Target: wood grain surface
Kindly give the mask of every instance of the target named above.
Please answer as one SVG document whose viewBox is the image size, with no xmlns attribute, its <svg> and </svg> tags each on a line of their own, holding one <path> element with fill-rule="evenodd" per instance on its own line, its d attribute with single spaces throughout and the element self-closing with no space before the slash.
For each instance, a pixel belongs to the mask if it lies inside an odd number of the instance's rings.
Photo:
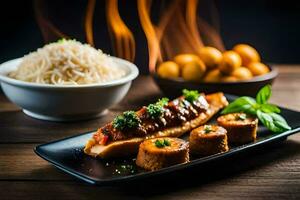
<svg viewBox="0 0 300 200">
<path fill-rule="evenodd" d="M 33 149 L 38 144 L 93 130 L 111 120 L 117 114 L 128 109 L 136 109 L 157 99 L 162 96 L 157 87 L 149 76 L 140 76 L 134 83 L 125 99 L 120 103 L 112 108 L 106 116 L 92 120 L 78 122 L 58 123 L 37 120 L 24 115 L 18 107 L 8 101 L 4 94 L 0 93 L 0 199 L 135 199 L 254 199 L 300 199 L 300 134 L 293 135 L 284 142 L 267 147 L 248 154 L 244 154 L 238 157 L 227 159 L 220 163 L 213 163 L 205 168 L 197 168 L 180 173 L 176 173 L 141 182 L 132 182 L 123 186 L 99 187 L 86 184 L 62 172 L 34 154 Z M 300 111 L 300 66 L 277 66 L 280 72 L 279 76 L 274 84 L 272 102 L 288 108 Z"/>
</svg>

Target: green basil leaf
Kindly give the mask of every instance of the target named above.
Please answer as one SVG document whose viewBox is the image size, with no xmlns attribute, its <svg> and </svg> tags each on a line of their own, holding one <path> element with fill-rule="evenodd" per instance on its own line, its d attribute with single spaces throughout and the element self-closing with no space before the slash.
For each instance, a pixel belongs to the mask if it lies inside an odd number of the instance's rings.
<svg viewBox="0 0 300 200">
<path fill-rule="evenodd" d="M 283 131 L 290 130 L 291 128 L 283 117 L 275 113 L 269 113 L 269 114 L 272 118 L 274 122 L 275 125 Z"/>
<path fill-rule="evenodd" d="M 271 96 L 272 92 L 271 91 L 271 86 L 269 85 L 267 85 L 262 88 L 260 90 L 257 94 L 256 97 L 256 102 L 260 104 L 264 104 L 267 103 L 267 102 Z"/>
<path fill-rule="evenodd" d="M 281 112 L 279 108 L 275 105 L 271 104 L 264 104 L 260 105 L 260 108 L 263 112 L 268 113 L 274 112 L 275 113 L 279 113 Z"/>
<path fill-rule="evenodd" d="M 259 110 L 257 110 L 257 116 L 264 126 L 273 132 L 281 132 L 281 131 L 274 123 L 273 119 L 270 115 Z"/>
<path fill-rule="evenodd" d="M 261 111 L 262 110 L 257 110 L 256 115 L 257 113 L 257 116 L 263 125 L 265 126 L 269 129 L 273 126 L 274 126 L 272 117 L 269 115 Z"/>
<path fill-rule="evenodd" d="M 243 106 L 244 111 L 243 109 L 242 113 L 243 111 L 244 113 L 252 115 L 256 115 L 256 110 L 258 109 L 254 107 L 256 106 L 250 105 L 247 105 Z"/>
<path fill-rule="evenodd" d="M 285 132 L 283 131 L 291 130 L 291 127 L 286 123 L 279 121 L 274 121 L 274 123 L 276 126 L 277 127 L 280 129 L 280 132 Z"/>
<path fill-rule="evenodd" d="M 287 130 L 290 130 L 291 128 L 287 123 L 283 117 L 275 113 L 265 113 L 260 110 L 257 110 L 257 116 L 264 126 L 268 128 L 270 130 L 278 133 L 283 132 Z"/>
<path fill-rule="evenodd" d="M 285 119 L 280 115 L 275 113 L 269 113 L 269 114 L 274 120 L 278 121 L 282 121 L 286 123 Z"/>
<path fill-rule="evenodd" d="M 228 105 L 221 113 L 221 114 L 225 114 L 237 112 L 243 112 L 250 109 L 254 104 L 255 106 L 255 100 L 253 98 L 244 96 L 239 98 L 238 98 Z"/>
</svg>

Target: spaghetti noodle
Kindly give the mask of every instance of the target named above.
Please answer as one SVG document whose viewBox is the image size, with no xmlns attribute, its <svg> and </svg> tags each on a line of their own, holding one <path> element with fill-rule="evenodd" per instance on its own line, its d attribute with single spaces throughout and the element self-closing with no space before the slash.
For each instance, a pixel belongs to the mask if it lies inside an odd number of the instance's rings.
<svg viewBox="0 0 300 200">
<path fill-rule="evenodd" d="M 51 43 L 39 49 L 35 52 L 29 54 L 24 57 L 17 70 L 9 73 L 8 76 L 22 81 L 46 84 L 63 85 L 74 85 L 83 84 L 102 83 L 118 79 L 126 75 L 126 70 L 116 66 L 116 64 L 111 57 L 105 54 L 100 50 L 96 50 L 96 49 L 87 44 L 83 44 L 74 40 L 68 40 L 62 39 L 55 43 Z"/>
</svg>

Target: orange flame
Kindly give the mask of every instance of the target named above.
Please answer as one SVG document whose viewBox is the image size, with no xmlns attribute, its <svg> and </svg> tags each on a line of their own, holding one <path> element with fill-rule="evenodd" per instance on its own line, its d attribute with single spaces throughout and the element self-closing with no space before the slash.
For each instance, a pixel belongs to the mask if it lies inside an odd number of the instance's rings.
<svg viewBox="0 0 300 200">
<path fill-rule="evenodd" d="M 159 21 L 156 25 L 152 23 L 150 13 L 152 4 L 152 0 L 137 0 L 137 5 L 140 22 L 145 33 L 148 45 L 149 63 L 149 69 L 151 73 L 154 73 L 157 62 L 161 62 L 168 59 L 172 59 L 176 55 L 182 53 L 191 53 L 198 54 L 200 49 L 205 45 L 213 46 L 222 51 L 226 49 L 217 30 L 197 15 L 198 0 L 173 0 L 162 14 Z M 118 5 L 118 0 L 106 0 L 106 19 L 112 42 L 114 51 L 116 56 L 124 58 L 130 61 L 134 61 L 135 57 L 135 40 L 133 35 L 120 16 Z M 67 38 L 69 37 L 60 31 L 43 15 L 44 5 L 42 0 L 35 0 L 34 3 L 36 17 L 46 43 L 62 38 Z M 84 24 L 86 39 L 88 43 L 94 46 L 93 21 L 96 3 L 96 0 L 88 0 L 85 15 L 85 24 Z"/>
<path fill-rule="evenodd" d="M 116 56 L 121 57 L 130 61 L 134 61 L 135 57 L 135 40 L 133 34 L 125 24 L 121 17 L 119 13 L 118 6 L 118 0 L 106 0 L 106 14 L 107 18 L 108 26 L 114 49 Z M 35 0 L 34 2 L 36 18 L 39 25 L 46 44 L 47 43 L 54 41 L 60 38 L 68 38 L 68 36 L 63 33 L 59 30 L 47 19 L 43 16 L 44 6 L 42 0 Z M 86 40 L 90 45 L 94 46 L 93 24 L 94 12 L 95 12 L 96 0 L 88 0 L 86 9 L 85 14 L 85 19 L 84 26 L 85 30 Z"/>
<path fill-rule="evenodd" d="M 224 47 L 220 36 L 214 28 L 204 21 L 197 17 L 198 0 L 175 0 L 164 11 L 157 26 L 153 24 L 150 17 L 151 0 L 138 0 L 138 10 L 141 24 L 146 36 L 148 44 L 149 60 L 149 69 L 152 74 L 154 72 L 157 63 L 167 59 L 171 59 L 176 55 L 182 53 L 191 53 L 198 54 L 200 49 L 204 46 L 203 38 L 204 38 L 208 41 L 210 46 L 214 46 L 223 51 Z M 200 32 L 198 28 L 205 30 Z M 201 34 L 207 35 L 207 37 L 202 36 Z"/>
<path fill-rule="evenodd" d="M 94 46 L 93 29 L 93 18 L 95 7 L 96 1 L 94 0 L 88 0 L 88 2 L 86 10 L 85 23 L 85 27 L 86 39 L 89 44 L 93 46 Z"/>
<path fill-rule="evenodd" d="M 119 57 L 121 57 L 130 61 L 134 61 L 135 55 L 135 41 L 134 37 L 132 33 L 127 26 L 126 26 L 119 13 L 118 6 L 118 0 L 107 0 L 106 3 L 106 16 L 107 22 L 114 48 L 115 54 Z"/>
<path fill-rule="evenodd" d="M 159 38 L 156 31 L 154 26 L 151 21 L 149 14 L 150 7 L 151 5 L 151 1 L 143 0 L 138 0 L 137 4 L 138 8 L 138 11 L 143 30 L 144 30 L 148 44 L 149 64 L 149 68 L 151 72 L 154 71 L 157 60 L 161 57 L 159 42 Z"/>
</svg>

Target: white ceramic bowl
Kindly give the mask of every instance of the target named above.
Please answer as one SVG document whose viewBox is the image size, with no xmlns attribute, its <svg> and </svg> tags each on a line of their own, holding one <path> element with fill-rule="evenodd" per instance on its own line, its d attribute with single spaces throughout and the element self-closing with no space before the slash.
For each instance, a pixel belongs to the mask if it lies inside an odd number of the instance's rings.
<svg viewBox="0 0 300 200">
<path fill-rule="evenodd" d="M 112 57 L 112 58 L 117 64 L 117 66 L 126 70 L 127 75 L 120 79 L 104 83 L 81 85 L 63 85 L 61 86 L 46 84 L 31 83 L 13 79 L 7 76 L 8 73 L 16 69 L 21 61 L 21 58 L 12 60 L 4 63 L 0 65 L 0 80 L 3 92 L 13 102 L 22 108 L 24 113 L 32 117 L 45 120 L 56 121 L 68 121 L 79 120 L 97 117 L 105 112 L 111 106 L 121 101 L 128 91 L 131 85 L 132 80 L 138 76 L 138 68 L 133 64 L 120 58 Z"/>
</svg>

